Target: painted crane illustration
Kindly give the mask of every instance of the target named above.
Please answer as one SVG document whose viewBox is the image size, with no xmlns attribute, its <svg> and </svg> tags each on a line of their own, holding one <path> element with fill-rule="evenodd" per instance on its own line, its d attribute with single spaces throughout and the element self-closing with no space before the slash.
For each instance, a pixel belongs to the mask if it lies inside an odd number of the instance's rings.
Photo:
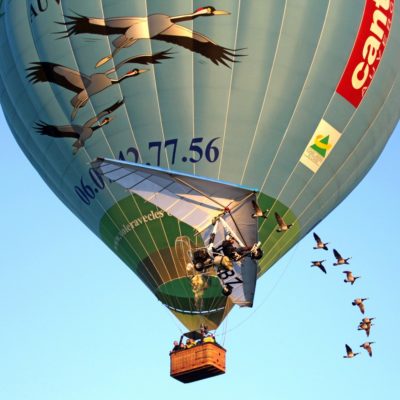
<svg viewBox="0 0 400 400">
<path fill-rule="evenodd" d="M 109 75 L 115 72 L 124 65 L 129 64 L 158 64 L 163 60 L 172 58 L 169 50 L 165 50 L 151 55 L 140 55 L 126 59 L 104 73 L 95 73 L 91 75 L 86 75 L 73 69 L 60 65 L 48 62 L 34 62 L 31 67 L 27 69 L 28 73 L 27 77 L 32 83 L 45 82 L 52 82 L 76 93 L 71 102 L 73 109 L 70 120 L 74 120 L 78 110 L 86 105 L 90 97 L 98 93 L 115 84 L 119 84 L 125 79 L 138 76 L 148 71 L 147 69 L 132 69 L 119 78 L 111 78 Z"/>
<path fill-rule="evenodd" d="M 86 34 L 93 34 L 106 36 L 111 35 L 120 35 L 112 42 L 114 49 L 111 54 L 101 59 L 97 62 L 96 67 L 99 67 L 111 60 L 121 49 L 130 47 L 135 44 L 138 40 L 145 39 L 152 39 L 166 42 L 183 47 L 191 51 L 202 55 L 210 60 L 216 65 L 221 64 L 229 68 L 228 62 L 236 62 L 235 58 L 243 55 L 236 54 L 236 52 L 244 49 L 229 49 L 221 46 L 215 43 L 209 38 L 202 34 L 180 25 L 179 22 L 190 21 L 200 17 L 205 17 L 226 15 L 230 15 L 228 11 L 216 10 L 213 6 L 200 7 L 192 13 L 175 16 L 171 16 L 164 14 L 152 14 L 147 17 L 126 16 L 109 18 L 104 19 L 87 17 L 82 15 L 76 14 L 76 16 L 66 15 L 67 22 L 57 22 L 62 25 L 66 26 L 67 30 L 59 33 L 66 34 L 61 37 L 69 37 L 73 35 Z"/>
<path fill-rule="evenodd" d="M 40 134 L 56 138 L 72 138 L 76 139 L 72 145 L 74 156 L 79 150 L 79 149 L 85 146 L 86 141 L 90 139 L 94 133 L 96 131 L 111 122 L 112 117 L 105 117 L 115 111 L 125 102 L 123 100 L 115 103 L 110 107 L 104 110 L 84 123 L 83 125 L 74 124 L 68 125 L 58 126 L 47 124 L 42 121 L 37 122 L 35 128 Z"/>
</svg>

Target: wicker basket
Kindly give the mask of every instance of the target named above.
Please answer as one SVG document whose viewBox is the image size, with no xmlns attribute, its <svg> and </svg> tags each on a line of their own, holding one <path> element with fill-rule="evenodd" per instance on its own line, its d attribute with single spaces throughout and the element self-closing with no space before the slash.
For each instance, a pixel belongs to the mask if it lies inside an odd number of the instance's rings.
<svg viewBox="0 0 400 400">
<path fill-rule="evenodd" d="M 170 358 L 170 375 L 174 378 L 184 383 L 187 383 L 207 378 L 225 373 L 225 360 L 226 350 L 217 344 L 215 343 L 202 343 L 190 348 L 176 351 L 171 353 Z"/>
</svg>

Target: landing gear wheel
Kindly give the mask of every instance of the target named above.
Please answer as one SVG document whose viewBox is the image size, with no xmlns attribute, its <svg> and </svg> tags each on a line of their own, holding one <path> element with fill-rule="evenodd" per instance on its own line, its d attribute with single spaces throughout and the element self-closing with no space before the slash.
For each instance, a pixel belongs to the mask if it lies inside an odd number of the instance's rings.
<svg viewBox="0 0 400 400">
<path fill-rule="evenodd" d="M 222 290 L 222 294 L 225 296 L 229 296 L 232 292 L 232 288 L 227 286 L 224 286 Z"/>
<path fill-rule="evenodd" d="M 251 258 L 255 260 L 258 260 L 262 258 L 263 257 L 263 253 L 262 249 L 258 248 L 256 252 L 252 254 L 251 253 Z"/>
<path fill-rule="evenodd" d="M 204 268 L 204 265 L 201 263 L 196 263 L 194 266 L 195 270 L 199 272 L 203 272 Z"/>
</svg>

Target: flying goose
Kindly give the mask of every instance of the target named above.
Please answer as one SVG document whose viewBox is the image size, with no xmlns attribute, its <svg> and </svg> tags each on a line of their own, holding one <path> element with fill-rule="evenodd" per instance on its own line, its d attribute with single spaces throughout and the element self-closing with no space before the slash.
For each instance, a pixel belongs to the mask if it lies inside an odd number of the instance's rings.
<svg viewBox="0 0 400 400">
<path fill-rule="evenodd" d="M 376 342 L 367 342 L 369 341 L 366 342 L 359 346 L 365 349 L 368 353 L 371 358 L 372 356 L 372 349 L 371 345 L 375 343 Z"/>
<path fill-rule="evenodd" d="M 350 271 L 341 271 L 346 274 L 346 279 L 344 279 L 344 282 L 347 283 L 351 283 L 351 285 L 353 285 L 357 279 L 362 278 L 359 276 L 353 276 L 352 272 Z"/>
<path fill-rule="evenodd" d="M 360 353 L 354 353 L 350 346 L 346 344 L 345 346 L 346 350 L 346 355 L 342 357 L 345 358 L 352 358 L 359 354 Z"/>
<path fill-rule="evenodd" d="M 252 214 L 252 218 L 256 218 L 261 217 L 266 219 L 268 217 L 269 209 L 267 209 L 264 211 L 262 211 L 258 204 L 255 200 L 252 200 L 253 210 L 254 208 L 254 213 Z"/>
<path fill-rule="evenodd" d="M 311 267 L 317 267 L 323 272 L 326 274 L 326 269 L 322 263 L 327 260 L 322 260 L 318 261 L 311 261 L 312 264 Z"/>
<path fill-rule="evenodd" d="M 313 249 L 321 249 L 328 250 L 327 244 L 330 244 L 328 243 L 324 243 L 316 233 L 314 232 L 313 234 L 314 238 L 316 241 L 316 246 L 313 247 Z"/>
<path fill-rule="evenodd" d="M 286 224 L 283 218 L 276 212 L 274 214 L 277 222 L 279 226 L 276 232 L 285 232 L 289 230 L 294 224 Z"/>
<path fill-rule="evenodd" d="M 346 259 L 342 257 L 340 253 L 335 249 L 333 249 L 333 253 L 337 261 L 336 263 L 333 263 L 334 266 L 346 264 L 350 264 L 348 262 L 348 260 L 352 258 L 351 257 L 347 258 Z"/>
<path fill-rule="evenodd" d="M 363 302 L 369 299 L 367 298 L 357 298 L 353 300 L 352 305 L 354 306 L 358 306 L 362 314 L 366 313 L 365 312 L 365 307 Z"/>
</svg>

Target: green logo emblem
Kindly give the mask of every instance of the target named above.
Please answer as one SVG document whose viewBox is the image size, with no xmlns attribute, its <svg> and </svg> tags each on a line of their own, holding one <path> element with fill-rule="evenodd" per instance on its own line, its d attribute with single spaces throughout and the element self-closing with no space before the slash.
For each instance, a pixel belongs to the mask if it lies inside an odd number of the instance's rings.
<svg viewBox="0 0 400 400">
<path fill-rule="evenodd" d="M 314 140 L 314 144 L 310 147 L 323 157 L 325 157 L 328 150 L 332 149 L 332 144 L 329 144 L 329 135 L 325 136 L 321 135 L 317 135 Z"/>
</svg>

